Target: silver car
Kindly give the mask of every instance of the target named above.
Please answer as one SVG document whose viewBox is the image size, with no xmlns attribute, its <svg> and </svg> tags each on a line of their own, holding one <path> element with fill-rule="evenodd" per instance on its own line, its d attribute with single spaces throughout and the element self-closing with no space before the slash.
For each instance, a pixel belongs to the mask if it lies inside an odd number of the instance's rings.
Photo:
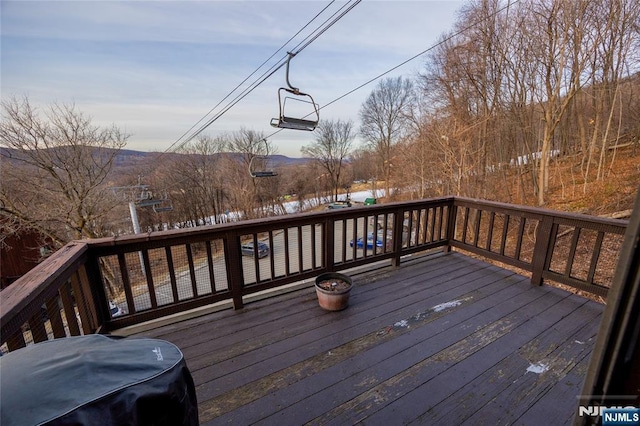
<svg viewBox="0 0 640 426">
<path fill-rule="evenodd" d="M 252 241 L 242 244 L 241 248 L 241 252 L 243 256 L 249 256 L 253 257 L 255 254 L 254 245 L 253 241 Z M 270 252 L 269 245 L 263 242 L 257 242 L 257 250 L 258 258 L 262 258 L 268 256 Z"/>
</svg>

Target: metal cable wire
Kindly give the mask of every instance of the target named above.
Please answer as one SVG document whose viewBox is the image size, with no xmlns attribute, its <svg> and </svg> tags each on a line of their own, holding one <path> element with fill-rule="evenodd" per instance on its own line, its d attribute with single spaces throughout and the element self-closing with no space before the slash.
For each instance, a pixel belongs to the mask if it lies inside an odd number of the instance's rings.
<svg viewBox="0 0 640 426">
<path fill-rule="evenodd" d="M 444 38 L 440 41 L 432 45 L 426 49 L 404 61 L 370 79 L 318 108 L 319 111 L 335 103 L 353 93 L 388 74 L 425 54 L 443 44 L 458 36 L 482 22 L 492 18 L 513 5 L 520 0 L 516 0 L 499 9 L 489 16 L 476 21 Z M 266 136 L 267 139 L 283 131 L 285 129 L 279 129 Z M 306 118 L 314 113 L 310 113 L 302 118 Z"/>
<path fill-rule="evenodd" d="M 284 66 L 288 60 L 289 54 L 286 55 L 243 90 L 220 111 L 185 139 L 185 136 L 196 126 L 200 123 L 236 91 L 243 84 L 298 35 L 305 29 L 333 4 L 335 0 L 324 8 L 310 21 L 304 26 L 265 61 L 253 72 L 238 85 L 201 119 L 195 124 L 167 149 L 162 154 L 166 153 L 177 145 L 176 149 L 177 150 L 196 137 L 250 93 Z M 293 56 L 299 53 L 307 47 L 357 5 L 362 0 L 358 0 L 351 4 L 347 3 L 326 20 L 294 47 Z M 185 140 L 180 143 L 181 138 Z"/>
<path fill-rule="evenodd" d="M 425 54 L 443 44 L 458 36 L 482 22 L 488 19 L 492 18 L 513 5 L 520 0 L 516 0 L 499 9 L 492 14 L 468 25 L 444 38 L 440 41 L 432 45 L 426 49 L 402 62 L 370 79 L 363 83 L 332 100 L 319 108 L 321 110 L 333 104 L 364 87 Z M 279 69 L 286 64 L 287 55 L 282 59 L 286 60 L 264 78 L 265 72 L 262 79 L 252 90 L 268 78 Z M 303 50 L 323 33 L 328 27 L 299 49 L 296 54 Z M 358 0 L 353 6 L 343 13 L 335 20 L 330 24 L 332 25 L 340 19 L 349 11 L 358 4 L 362 0 Z M 212 121 L 205 126 L 203 126 L 199 132 L 194 134 L 189 140 L 193 139 L 198 134 L 205 129 L 219 117 L 215 117 Z M 268 139 L 284 130 L 285 129 L 278 129 L 264 138 Z M 226 108 L 225 112 L 243 98 L 237 99 Z M 310 112 L 305 118 L 312 114 Z M 301 42 L 296 47 L 301 46 Z M 338 12 L 331 16 L 335 16 Z"/>
</svg>

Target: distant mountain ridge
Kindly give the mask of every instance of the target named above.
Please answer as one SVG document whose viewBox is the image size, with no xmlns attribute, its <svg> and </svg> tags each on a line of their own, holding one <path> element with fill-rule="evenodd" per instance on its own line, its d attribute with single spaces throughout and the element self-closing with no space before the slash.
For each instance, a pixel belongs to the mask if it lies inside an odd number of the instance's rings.
<svg viewBox="0 0 640 426">
<path fill-rule="evenodd" d="M 187 154 L 171 152 L 152 152 L 140 151 L 129 149 L 120 149 L 115 158 L 114 167 L 124 167 L 142 164 L 148 161 L 152 161 L 159 157 L 174 158 L 186 155 L 194 155 L 192 154 Z M 303 165 L 313 160 L 310 158 L 294 158 L 278 154 L 267 156 L 276 166 L 288 166 Z M 20 151 L 12 148 L 0 147 L 0 157 L 8 160 L 20 158 Z M 229 157 L 235 157 L 240 158 L 241 154 L 232 152 L 224 152 L 213 154 L 214 156 Z"/>
<path fill-rule="evenodd" d="M 146 160 L 152 160 L 161 156 L 169 158 L 173 158 L 186 155 L 196 155 L 171 152 L 167 153 L 159 152 L 148 152 L 126 149 L 122 149 L 116 157 L 116 166 L 123 166 L 143 162 Z M 268 159 L 278 166 L 291 166 L 308 164 L 313 159 L 309 158 L 294 158 L 278 154 L 268 155 Z M 220 157 L 235 158 L 239 161 L 242 154 L 233 152 L 220 152 L 212 155 L 216 157 Z"/>
</svg>

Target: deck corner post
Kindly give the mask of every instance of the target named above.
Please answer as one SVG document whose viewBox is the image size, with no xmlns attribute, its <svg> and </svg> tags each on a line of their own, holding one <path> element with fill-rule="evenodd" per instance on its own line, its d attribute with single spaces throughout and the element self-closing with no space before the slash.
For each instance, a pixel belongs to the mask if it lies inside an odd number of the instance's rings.
<svg viewBox="0 0 640 426">
<path fill-rule="evenodd" d="M 99 258 L 89 249 L 87 259 L 84 265 L 86 275 L 80 274 L 80 285 L 86 288 L 87 295 L 91 294 L 93 307 L 91 309 L 94 313 L 96 322 L 94 332 L 101 328 L 105 329 L 106 323 L 110 320 L 109 309 L 109 303 L 105 289 L 105 285 L 101 271 Z"/>
<path fill-rule="evenodd" d="M 532 270 L 531 285 L 540 286 L 543 284 L 543 274 L 546 267 L 548 267 L 552 254 L 551 245 L 552 237 L 551 237 L 553 226 L 553 216 L 544 215 L 539 222 L 536 234 L 536 238 L 532 261 Z"/>
<path fill-rule="evenodd" d="M 443 248 L 443 253 L 449 253 L 452 249 L 452 242 L 455 238 L 455 231 L 457 211 L 457 207 L 455 203 L 455 199 L 451 199 L 453 200 L 448 204 L 448 212 L 446 227 L 446 244 Z"/>
<path fill-rule="evenodd" d="M 224 239 L 224 256 L 227 273 L 227 279 L 229 290 L 231 293 L 234 310 L 238 310 L 243 308 L 243 288 L 244 278 L 241 255 L 239 235 L 229 232 Z"/>
</svg>

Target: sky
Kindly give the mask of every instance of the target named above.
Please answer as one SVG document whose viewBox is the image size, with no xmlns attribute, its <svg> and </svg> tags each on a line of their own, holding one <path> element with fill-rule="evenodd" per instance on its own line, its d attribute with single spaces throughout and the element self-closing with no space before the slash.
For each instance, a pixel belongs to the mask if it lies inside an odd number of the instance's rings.
<svg viewBox="0 0 640 426">
<path fill-rule="evenodd" d="M 44 110 L 55 103 L 73 106 L 98 126 L 115 126 L 129 135 L 127 149 L 162 152 L 175 150 L 200 126 L 218 113 L 274 65 L 281 63 L 288 50 L 297 50 L 301 43 L 343 6 L 346 2 L 314 1 L 173 1 L 169 0 L 141 1 L 82 0 L 64 1 L 2 0 L 0 4 L 1 28 L 0 63 L 2 100 L 27 97 L 32 105 Z M 309 94 L 321 108 L 320 120 L 352 120 L 358 128 L 358 114 L 363 102 L 379 82 L 375 81 L 337 101 L 340 97 L 434 45 L 443 34 L 451 30 L 463 2 L 450 0 L 392 1 L 364 0 L 291 59 L 289 77 L 292 85 Z M 278 89 L 287 85 L 283 66 L 204 130 L 203 134 L 215 137 L 244 128 L 262 132 L 276 148 L 278 153 L 292 157 L 301 157 L 300 148 L 313 142 L 314 132 L 275 129 L 268 123 L 279 114 Z M 424 67 L 426 58 L 422 56 L 384 76 L 414 78 Z M 290 101 L 288 113 L 301 115 L 308 111 L 308 104 Z M 253 76 L 216 109 L 217 105 L 248 76 L 258 70 Z M 280 51 L 284 44 L 308 23 L 306 28 Z M 257 68 L 275 54 L 265 67 Z M 326 7 L 325 12 L 312 21 Z"/>
</svg>

